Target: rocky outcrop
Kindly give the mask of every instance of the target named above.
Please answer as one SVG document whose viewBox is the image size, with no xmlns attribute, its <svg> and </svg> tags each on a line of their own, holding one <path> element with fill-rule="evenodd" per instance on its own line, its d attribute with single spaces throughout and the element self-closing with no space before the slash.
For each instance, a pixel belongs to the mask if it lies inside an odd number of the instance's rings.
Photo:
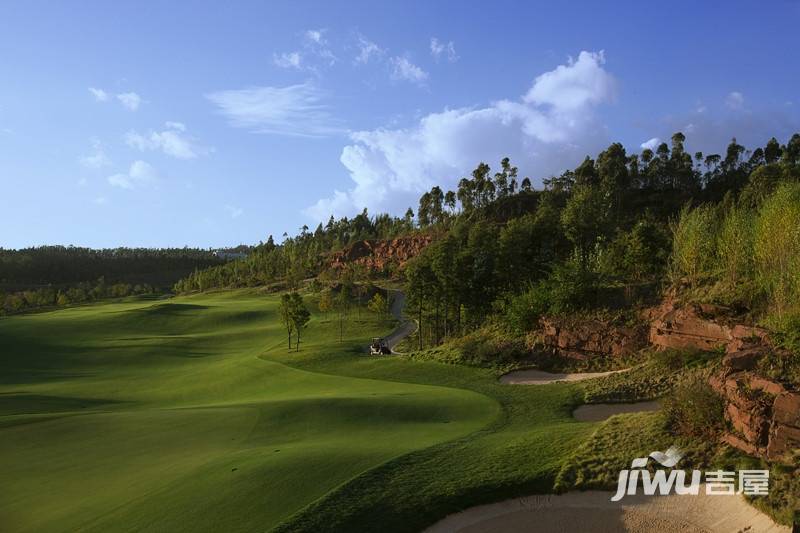
<svg viewBox="0 0 800 533">
<path fill-rule="evenodd" d="M 647 328 L 643 326 L 630 326 L 616 325 L 609 321 L 588 319 L 578 321 L 574 320 L 570 321 L 545 317 L 540 320 L 541 332 L 541 342 L 546 350 L 559 355 L 576 359 L 585 359 L 597 356 L 612 356 L 617 357 L 632 354 L 643 348 L 647 345 Z"/>
<path fill-rule="evenodd" d="M 762 457 L 772 461 L 791 461 L 790 453 L 800 449 L 800 393 L 789 390 L 782 384 L 758 375 L 753 370 L 759 361 L 771 348 L 763 345 L 729 353 L 723 358 L 721 370 L 710 378 L 710 386 L 722 396 L 725 403 L 725 417 L 731 428 L 722 437 L 723 441 L 749 454 Z M 780 356 L 790 356 L 785 353 Z"/>
<path fill-rule="evenodd" d="M 402 237 L 390 240 L 366 240 L 356 242 L 341 251 L 335 252 L 330 256 L 330 268 L 335 269 L 341 269 L 350 264 L 356 264 L 361 265 L 372 271 L 384 271 L 390 264 L 402 268 L 406 262 L 416 256 L 427 246 L 432 242 L 432 237 L 428 235 L 418 235 L 420 236 Z"/>
<path fill-rule="evenodd" d="M 674 298 L 668 297 L 660 306 L 647 310 L 643 317 L 650 322 L 649 342 L 658 348 L 691 349 L 712 351 L 724 348 L 726 352 L 733 353 L 763 343 L 767 338 L 767 331 L 761 328 L 737 323 L 730 309 L 709 304 L 678 304 Z"/>
</svg>

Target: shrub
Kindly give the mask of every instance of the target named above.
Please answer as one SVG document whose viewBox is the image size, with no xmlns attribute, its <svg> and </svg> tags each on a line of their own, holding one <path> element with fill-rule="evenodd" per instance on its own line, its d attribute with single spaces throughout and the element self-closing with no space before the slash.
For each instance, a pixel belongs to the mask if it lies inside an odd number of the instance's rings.
<svg viewBox="0 0 800 533">
<path fill-rule="evenodd" d="M 672 394 L 665 399 L 663 408 L 668 424 L 673 431 L 684 436 L 709 438 L 714 436 L 721 430 L 723 423 L 723 401 L 709 386 L 703 373 L 694 373 L 678 384 L 674 389 Z"/>
<path fill-rule="evenodd" d="M 532 284 L 523 293 L 511 296 L 505 304 L 503 314 L 507 328 L 512 332 L 518 335 L 522 335 L 534 328 L 539 318 L 549 312 L 552 302 L 549 286 L 545 282 Z"/>
<path fill-rule="evenodd" d="M 754 266 L 753 262 L 754 216 L 751 210 L 741 207 L 734 206 L 726 212 L 721 225 L 717 240 L 717 255 L 722 279 L 731 289 L 746 280 L 752 279 Z"/>
<path fill-rule="evenodd" d="M 800 296 L 800 184 L 788 184 L 781 187 L 764 202 L 759 212 L 755 228 L 754 251 L 756 282 L 761 289 L 768 295 L 774 311 L 780 320 L 797 303 Z"/>
<path fill-rule="evenodd" d="M 671 228 L 673 236 L 672 265 L 672 275 L 676 280 L 684 276 L 693 287 L 703 279 L 711 276 L 713 272 L 716 231 L 718 223 L 716 211 L 712 206 L 702 206 L 692 209 L 687 205 L 682 210 L 677 221 L 671 224 Z"/>
</svg>

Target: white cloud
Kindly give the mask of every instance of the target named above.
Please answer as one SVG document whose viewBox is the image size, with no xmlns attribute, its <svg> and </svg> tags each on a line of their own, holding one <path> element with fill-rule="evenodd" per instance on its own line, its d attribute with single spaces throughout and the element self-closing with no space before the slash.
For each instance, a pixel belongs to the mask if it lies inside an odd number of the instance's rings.
<svg viewBox="0 0 800 533">
<path fill-rule="evenodd" d="M 550 105 L 563 111 L 569 111 L 584 107 L 589 104 L 595 104 L 613 99 L 616 93 L 616 81 L 602 68 L 605 61 L 604 51 L 593 53 L 582 51 L 576 61 L 570 58 L 567 65 L 561 65 L 552 71 L 543 74 L 537 77 L 534 84 L 523 99 L 527 104 L 544 105 Z"/>
<path fill-rule="evenodd" d="M 640 149 L 648 149 L 654 152 L 661 143 L 662 143 L 661 139 L 657 137 L 654 137 L 646 141 L 640 145 Z"/>
<path fill-rule="evenodd" d="M 446 43 L 441 42 L 435 37 L 431 37 L 430 46 L 431 55 L 438 61 L 443 55 L 450 62 L 456 62 L 459 58 L 456 52 L 453 41 L 450 41 Z"/>
<path fill-rule="evenodd" d="M 205 96 L 216 105 L 232 126 L 247 129 L 255 133 L 277 134 L 299 136 L 322 137 L 343 131 L 331 116 L 323 100 L 326 95 L 310 82 L 284 87 L 254 87 L 243 89 L 217 91 Z"/>
<path fill-rule="evenodd" d="M 737 91 L 733 91 L 727 95 L 725 103 L 728 107 L 735 110 L 739 110 L 743 108 L 745 100 L 743 94 Z"/>
<path fill-rule="evenodd" d="M 88 168 L 101 168 L 111 165 L 111 160 L 106 154 L 103 146 L 99 139 L 93 138 L 91 141 L 93 152 L 91 155 L 83 156 L 79 158 L 80 164 Z"/>
<path fill-rule="evenodd" d="M 191 159 L 195 158 L 206 150 L 196 146 L 193 140 L 185 134 L 186 128 L 184 124 L 177 122 L 168 122 L 165 124 L 166 130 L 159 132 L 150 130 L 147 134 L 141 134 L 133 130 L 126 133 L 125 138 L 126 145 L 141 151 L 152 150 L 159 150 L 168 155 L 180 159 Z"/>
<path fill-rule="evenodd" d="M 186 127 L 184 123 L 172 121 L 168 121 L 164 123 L 166 128 L 185 132 L 186 131 Z"/>
<path fill-rule="evenodd" d="M 409 205 L 415 206 L 420 193 L 436 184 L 453 189 L 459 178 L 466 176 L 481 160 L 496 166 L 506 155 L 520 168 L 520 176 L 528 175 L 536 179 L 576 166 L 585 155 L 596 153 L 608 143 L 607 129 L 595 116 L 594 108 L 615 98 L 616 81 L 603 67 L 603 53 L 582 52 L 577 59 L 537 77 L 524 97 L 514 100 L 502 100 L 485 107 L 449 109 L 423 117 L 416 125 L 401 129 L 380 129 L 355 132 L 350 135 L 352 143 L 343 149 L 340 159 L 349 172 L 354 185 L 347 192 L 337 191 L 306 209 L 305 213 L 316 220 L 325 220 L 331 215 L 349 215 L 364 208 L 401 212 Z"/>
<path fill-rule="evenodd" d="M 146 162 L 141 160 L 136 160 L 131 165 L 127 174 L 115 174 L 107 178 L 108 183 L 113 186 L 129 190 L 152 184 L 157 180 L 157 174 L 154 168 Z"/>
<path fill-rule="evenodd" d="M 304 34 L 305 38 L 310 42 L 321 44 L 327 44 L 323 37 L 324 30 L 307 30 Z"/>
<path fill-rule="evenodd" d="M 314 29 L 303 32 L 301 41 L 302 49 L 278 54 L 279 53 L 273 53 L 273 63 L 280 68 L 294 69 L 307 71 L 318 74 L 319 67 L 321 61 L 323 66 L 330 67 L 338 60 L 332 51 L 325 36 L 326 29 Z"/>
<path fill-rule="evenodd" d="M 359 35 L 358 38 L 358 46 L 359 52 L 354 61 L 358 64 L 368 64 L 372 58 L 380 58 L 384 56 L 386 52 L 375 43 L 369 40 L 363 36 Z"/>
<path fill-rule="evenodd" d="M 224 205 L 226 211 L 227 211 L 231 218 L 235 219 L 242 215 L 245 212 L 242 208 L 234 206 L 228 205 Z"/>
<path fill-rule="evenodd" d="M 102 196 L 101 196 L 94 198 L 93 202 L 98 205 L 105 205 L 107 202 L 107 198 Z"/>
<path fill-rule="evenodd" d="M 137 93 L 133 92 L 128 92 L 126 93 L 121 93 L 116 95 L 116 97 L 120 102 L 123 106 L 132 111 L 136 111 L 140 105 L 142 101 L 141 97 Z"/>
<path fill-rule="evenodd" d="M 89 87 L 88 90 L 92 95 L 95 99 L 95 100 L 100 102 L 104 102 L 108 101 L 109 97 L 108 93 L 104 90 L 92 87 Z"/>
<path fill-rule="evenodd" d="M 412 82 L 422 86 L 428 78 L 428 73 L 409 61 L 406 57 L 398 57 L 400 56 L 391 58 L 391 62 L 393 69 L 392 74 L 392 78 L 396 80 L 403 80 Z"/>
<path fill-rule="evenodd" d="M 300 52 L 294 51 L 295 52 L 284 53 L 279 55 L 275 54 L 273 56 L 273 63 L 278 66 L 282 68 L 289 68 L 300 69 L 302 64 L 302 57 Z"/>
</svg>

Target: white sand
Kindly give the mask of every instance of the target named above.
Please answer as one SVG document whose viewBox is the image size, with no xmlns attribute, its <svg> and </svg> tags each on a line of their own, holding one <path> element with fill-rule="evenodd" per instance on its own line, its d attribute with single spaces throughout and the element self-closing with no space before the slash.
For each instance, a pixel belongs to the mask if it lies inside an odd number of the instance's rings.
<svg viewBox="0 0 800 533">
<path fill-rule="evenodd" d="M 541 385 L 560 382 L 571 382 L 578 381 L 600 377 L 626 371 L 627 369 L 613 371 L 589 373 L 570 373 L 566 374 L 560 373 L 551 373 L 533 369 L 527 370 L 519 370 L 510 372 L 500 377 L 500 382 L 505 384 L 524 385 Z"/>
<path fill-rule="evenodd" d="M 585 404 L 580 406 L 573 411 L 573 417 L 579 421 L 592 422 L 597 422 L 605 420 L 617 414 L 657 411 L 662 407 L 658 401 L 643 401 L 632 403 L 615 403 Z"/>
<path fill-rule="evenodd" d="M 627 496 L 620 502 L 610 502 L 611 492 L 599 491 L 573 492 L 562 495 L 531 496 L 473 508 L 451 515 L 425 530 L 425 533 L 569 533 L 573 532 L 604 533 L 626 532 L 631 533 L 724 533 L 738 532 L 761 533 L 791 533 L 791 528 L 775 524 L 770 518 L 745 502 L 742 496 L 708 496 L 702 487 L 698 496 Z"/>
</svg>

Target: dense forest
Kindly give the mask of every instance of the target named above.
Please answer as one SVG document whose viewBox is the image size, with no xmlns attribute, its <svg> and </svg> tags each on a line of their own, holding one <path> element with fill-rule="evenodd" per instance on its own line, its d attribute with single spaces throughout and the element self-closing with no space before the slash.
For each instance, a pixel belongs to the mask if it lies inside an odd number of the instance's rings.
<svg viewBox="0 0 800 533">
<path fill-rule="evenodd" d="M 631 307 L 656 296 L 665 285 L 686 281 L 706 298 L 770 314 L 774 297 L 789 299 L 800 293 L 788 288 L 788 281 L 747 278 L 766 275 L 758 257 L 769 257 L 773 254 L 756 250 L 779 221 L 766 230 L 767 212 L 778 211 L 783 225 L 800 222 L 775 202 L 797 205 L 793 190 L 783 185 L 800 182 L 800 134 L 795 134 L 783 144 L 773 137 L 764 146 L 749 150 L 733 139 L 722 154 L 689 153 L 681 132 L 656 148 L 631 155 L 617 142 L 593 158 L 588 156 L 574 169 L 542 180 L 543 188 L 536 191 L 527 177 L 519 179 L 518 171 L 506 157 L 495 172 L 483 162 L 451 192 L 436 186 L 421 196 L 416 215 L 409 209 L 403 218 L 381 215 L 370 218 L 366 210 L 354 218 L 332 219 L 311 233 L 307 227 L 278 245 L 271 238 L 244 260 L 197 271 L 175 285 L 177 292 L 256 285 L 282 280 L 295 287 L 301 279 L 324 273 L 329 278 L 343 275 L 325 272 L 328 253 L 361 239 L 383 239 L 422 231 L 438 237 L 405 270 L 409 309 L 421 325 L 419 347 L 434 345 L 492 324 L 501 324 L 505 334 L 520 335 L 532 328 L 539 316 Z M 792 314 L 781 310 L 782 318 Z"/>
<path fill-rule="evenodd" d="M 11 313 L 33 308 L 84 302 L 105 298 L 169 291 L 176 281 L 194 271 L 223 263 L 211 251 L 186 248 L 160 249 L 133 248 L 95 249 L 67 246 L 44 246 L 17 250 L 0 249 L 0 312 Z"/>
</svg>

